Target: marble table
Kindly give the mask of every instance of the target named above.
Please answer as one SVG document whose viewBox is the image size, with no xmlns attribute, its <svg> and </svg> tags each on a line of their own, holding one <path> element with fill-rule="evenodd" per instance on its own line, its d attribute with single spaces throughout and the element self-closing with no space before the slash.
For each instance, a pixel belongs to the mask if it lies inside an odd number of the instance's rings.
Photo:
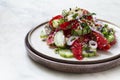
<svg viewBox="0 0 120 80">
<path fill-rule="evenodd" d="M 120 66 L 117 67 L 107 71 L 95 73 L 85 74 L 77 74 L 65 73 L 51 70 L 46 68 L 31 60 L 27 55 L 24 44 L 24 39 L 26 35 L 27 32 L 32 28 L 36 26 L 42 22 L 50 19 L 51 17 L 60 13 L 62 9 L 66 8 L 67 9 L 71 7 L 76 7 L 76 6 L 90 10 L 92 12 L 96 12 L 98 17 L 102 19 L 108 20 L 117 24 L 120 25 L 120 1 L 118 0 L 0 0 L 0 80 L 114 80 L 112 79 L 116 80 L 120 79 Z"/>
</svg>

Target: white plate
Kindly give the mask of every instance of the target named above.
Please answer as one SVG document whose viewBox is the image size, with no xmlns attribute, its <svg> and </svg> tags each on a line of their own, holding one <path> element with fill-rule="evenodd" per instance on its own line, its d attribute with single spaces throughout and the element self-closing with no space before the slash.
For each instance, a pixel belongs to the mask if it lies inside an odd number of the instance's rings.
<svg viewBox="0 0 120 80">
<path fill-rule="evenodd" d="M 31 47 L 38 52 L 40 53 L 38 54 L 42 54 L 48 57 L 50 57 L 54 59 L 69 61 L 73 61 L 77 62 L 76 61 L 78 62 L 78 60 L 74 58 L 64 58 L 59 55 L 60 54 L 55 54 L 54 49 L 50 49 L 48 45 L 47 46 L 46 42 L 42 41 L 40 38 L 40 33 L 41 29 L 45 26 L 44 25 L 40 26 L 42 25 L 38 26 L 30 31 L 29 35 L 28 36 L 28 41 Z M 109 27 L 113 28 L 115 30 L 116 40 L 117 38 L 117 42 L 113 47 L 112 45 L 111 49 L 106 52 L 104 51 L 98 51 L 99 56 L 88 58 L 84 58 L 84 59 L 79 61 L 79 62 L 90 61 L 100 61 L 109 60 L 114 58 L 118 56 L 120 56 L 120 28 L 116 25 L 109 22 L 108 21 L 100 20 L 101 21 L 109 25 Z"/>
</svg>

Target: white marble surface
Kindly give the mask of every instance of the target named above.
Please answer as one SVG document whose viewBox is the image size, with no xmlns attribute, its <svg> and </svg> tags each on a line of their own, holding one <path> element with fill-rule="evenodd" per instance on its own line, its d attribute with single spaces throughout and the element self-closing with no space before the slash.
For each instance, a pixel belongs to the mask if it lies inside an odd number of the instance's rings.
<svg viewBox="0 0 120 80">
<path fill-rule="evenodd" d="M 96 12 L 99 18 L 105 19 L 120 25 L 120 0 L 0 0 L 0 80 L 116 80 L 120 79 L 120 66 L 117 67 L 113 69 L 106 71 L 97 73 L 85 74 L 72 74 L 59 72 L 48 69 L 36 63 L 35 63 L 31 60 L 29 58 L 26 53 L 24 43 L 24 39 L 26 34 L 30 29 L 44 21 L 47 20 L 53 16 L 60 13 L 62 9 L 72 7 L 76 7 L 76 6 L 80 7 L 85 8 L 93 12 Z"/>
</svg>

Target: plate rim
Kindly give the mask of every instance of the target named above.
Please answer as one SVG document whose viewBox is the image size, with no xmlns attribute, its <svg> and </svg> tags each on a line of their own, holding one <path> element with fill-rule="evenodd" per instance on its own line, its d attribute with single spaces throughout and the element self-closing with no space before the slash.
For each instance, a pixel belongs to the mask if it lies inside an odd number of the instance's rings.
<svg viewBox="0 0 120 80">
<path fill-rule="evenodd" d="M 48 21 L 47 21 L 45 22 L 44 22 L 30 30 L 27 34 L 25 38 L 25 45 L 32 51 L 39 56 L 40 56 L 47 59 L 54 61 L 65 63 L 74 64 L 92 64 L 101 63 L 109 61 L 116 59 L 120 57 L 120 52 L 119 54 L 109 58 L 99 60 L 91 61 L 81 61 L 77 60 L 79 61 L 74 61 L 64 60 L 56 58 L 46 55 L 41 52 L 37 51 L 33 46 L 32 48 L 32 45 L 30 41 L 30 37 L 33 32 L 40 27 L 48 23 Z M 120 28 L 119 26 L 115 24 L 105 20 L 99 19 L 97 20 L 108 23 L 113 25 L 119 28 Z"/>
</svg>

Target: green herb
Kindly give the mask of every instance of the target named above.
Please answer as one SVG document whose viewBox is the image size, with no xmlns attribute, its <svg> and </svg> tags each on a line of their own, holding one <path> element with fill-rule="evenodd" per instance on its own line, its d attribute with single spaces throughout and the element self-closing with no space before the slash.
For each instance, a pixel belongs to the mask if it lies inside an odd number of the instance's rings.
<svg viewBox="0 0 120 80">
<path fill-rule="evenodd" d="M 72 16 L 75 20 L 78 15 L 78 13 L 76 13 Z"/>
</svg>

